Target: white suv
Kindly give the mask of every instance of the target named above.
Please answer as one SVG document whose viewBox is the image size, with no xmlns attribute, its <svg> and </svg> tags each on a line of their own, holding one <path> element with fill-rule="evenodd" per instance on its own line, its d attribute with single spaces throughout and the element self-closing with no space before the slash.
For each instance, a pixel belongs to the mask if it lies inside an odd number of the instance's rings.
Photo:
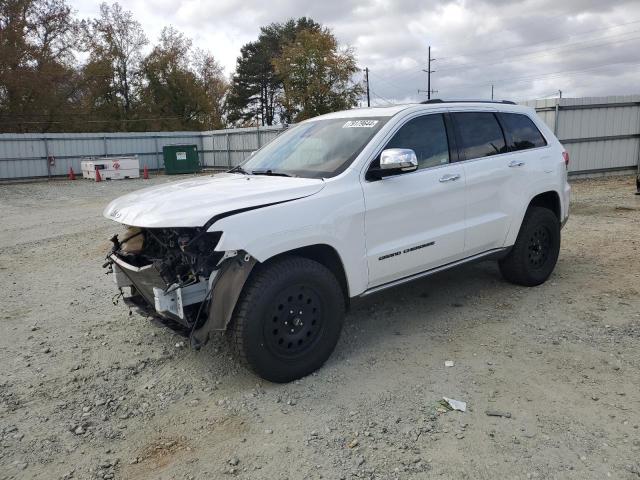
<svg viewBox="0 0 640 480">
<path fill-rule="evenodd" d="M 505 102 L 430 102 L 423 104 L 351 110 L 324 115 L 293 126 L 228 173 L 185 180 L 140 190 L 110 202 L 103 215 L 125 225 L 126 231 L 112 238 L 114 246 L 106 261 L 128 302 L 184 325 L 195 348 L 205 342 L 212 332 L 226 330 L 239 356 L 257 374 L 270 381 L 285 382 L 308 374 L 323 365 L 337 344 L 348 301 L 468 262 L 483 259 L 497 259 L 504 278 L 519 285 L 534 286 L 544 282 L 555 268 L 560 246 L 560 230 L 568 218 L 570 188 L 567 182 L 568 156 L 559 142 L 532 109 Z"/>
</svg>

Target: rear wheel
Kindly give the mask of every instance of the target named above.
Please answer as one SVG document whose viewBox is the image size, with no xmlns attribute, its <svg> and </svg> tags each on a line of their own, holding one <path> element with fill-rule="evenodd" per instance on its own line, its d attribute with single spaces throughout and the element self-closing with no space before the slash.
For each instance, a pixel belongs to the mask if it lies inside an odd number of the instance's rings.
<svg viewBox="0 0 640 480">
<path fill-rule="evenodd" d="M 321 367 L 333 351 L 340 335 L 345 309 L 344 297 L 340 285 L 332 272 L 319 263 L 305 258 L 292 256 L 278 259 L 265 265 L 258 266 L 249 280 L 238 302 L 229 332 L 237 354 L 246 365 L 261 377 L 274 382 L 287 382 L 307 375 Z"/>
<path fill-rule="evenodd" d="M 551 210 L 541 207 L 530 207 L 525 216 L 515 243 L 508 255 L 499 262 L 500 271 L 505 279 L 513 283 L 526 286 L 535 286 L 545 282 L 552 272 L 556 264 L 560 247 L 560 224 L 558 218 Z"/>
</svg>

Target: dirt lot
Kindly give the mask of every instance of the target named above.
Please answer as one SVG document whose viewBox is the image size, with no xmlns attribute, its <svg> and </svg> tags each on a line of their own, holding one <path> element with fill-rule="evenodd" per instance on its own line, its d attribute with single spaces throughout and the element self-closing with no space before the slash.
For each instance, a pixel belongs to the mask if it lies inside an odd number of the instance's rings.
<svg viewBox="0 0 640 480">
<path fill-rule="evenodd" d="M 630 176 L 574 182 L 572 216 L 563 233 L 563 245 L 557 269 L 547 284 L 530 290 L 505 283 L 492 262 L 460 268 L 356 303 L 347 318 L 341 341 L 327 365 L 314 375 L 288 385 L 267 384 L 235 364 L 223 338 L 217 338 L 198 353 L 189 349 L 178 334 L 112 303 L 115 288 L 101 268 L 109 237 L 118 227 L 100 216 L 107 200 L 142 186 L 142 180 L 95 184 L 82 181 L 0 185 L 1 224 L 0 239 L 0 478 L 271 479 L 433 478 L 478 479 L 639 479 L 640 475 L 640 203 Z M 467 412 L 440 412 L 437 402 L 444 396 L 468 402 Z M 486 411 L 510 412 L 510 418 L 488 416 Z"/>
</svg>

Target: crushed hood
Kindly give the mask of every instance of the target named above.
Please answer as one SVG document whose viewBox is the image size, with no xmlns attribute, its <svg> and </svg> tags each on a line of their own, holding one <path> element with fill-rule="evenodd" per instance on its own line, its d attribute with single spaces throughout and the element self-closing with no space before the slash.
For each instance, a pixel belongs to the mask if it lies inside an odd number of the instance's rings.
<svg viewBox="0 0 640 480">
<path fill-rule="evenodd" d="M 142 189 L 120 197 L 110 202 L 102 214 L 107 218 L 128 225 L 146 228 L 192 227 L 202 227 L 213 217 L 224 213 L 307 197 L 320 191 L 324 185 L 324 181 L 319 179 L 231 174 L 221 174 L 214 176 L 203 176 Z"/>
</svg>

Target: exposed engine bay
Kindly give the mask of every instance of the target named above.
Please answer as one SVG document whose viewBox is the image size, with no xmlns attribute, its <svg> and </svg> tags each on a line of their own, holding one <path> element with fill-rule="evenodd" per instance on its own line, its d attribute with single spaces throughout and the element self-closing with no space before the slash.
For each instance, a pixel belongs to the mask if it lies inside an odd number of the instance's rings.
<svg viewBox="0 0 640 480">
<path fill-rule="evenodd" d="M 153 264 L 167 285 L 177 284 L 183 286 L 208 278 L 223 254 L 214 250 L 222 232 L 203 232 L 198 229 L 187 228 L 175 229 L 143 229 L 136 227 L 128 227 L 120 241 L 120 235 L 114 235 L 111 239 L 113 246 L 112 253 L 118 255 L 129 264 L 139 267 Z"/>
<path fill-rule="evenodd" d="M 229 271 L 228 277 L 233 286 L 241 280 L 240 289 L 255 262 L 250 256 L 239 252 L 216 252 L 215 248 L 221 236 L 221 232 L 210 232 L 196 228 L 165 228 L 159 229 L 128 227 L 125 232 L 115 235 L 109 240 L 114 244 L 104 266 L 109 268 L 126 302 L 148 313 L 157 314 L 173 320 L 194 331 L 203 325 L 210 316 L 213 309 L 212 293 L 223 271 Z M 229 316 L 224 308 L 219 307 L 215 309 L 222 312 L 225 327 Z M 240 276 L 232 271 L 241 271 Z M 234 260 L 238 265 L 231 265 Z"/>
</svg>

